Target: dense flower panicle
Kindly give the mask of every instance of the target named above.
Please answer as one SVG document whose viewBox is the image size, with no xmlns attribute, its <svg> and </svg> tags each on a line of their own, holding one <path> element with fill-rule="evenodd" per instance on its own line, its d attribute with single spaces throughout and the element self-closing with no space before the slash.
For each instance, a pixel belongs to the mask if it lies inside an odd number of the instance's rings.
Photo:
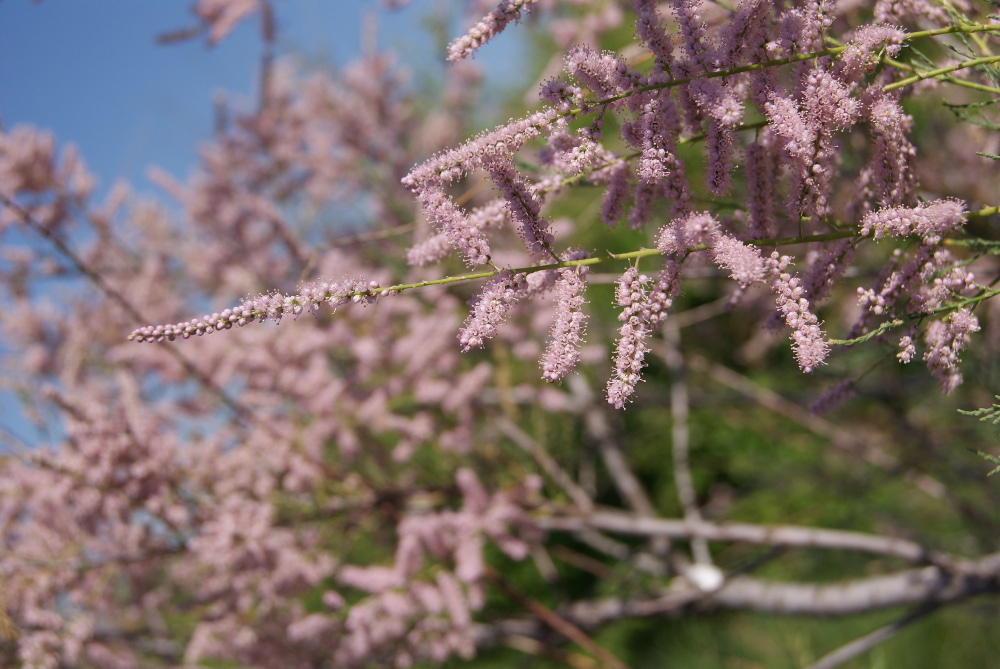
<svg viewBox="0 0 1000 669">
<path fill-rule="evenodd" d="M 787 9 L 779 16 L 779 42 L 786 55 L 816 51 L 823 48 L 823 38 L 826 30 L 833 22 L 836 16 L 836 0 L 820 0 L 816 2 L 805 3 L 801 6 Z"/>
<path fill-rule="evenodd" d="M 745 181 L 748 194 L 747 208 L 749 221 L 748 238 L 753 239 L 766 238 L 773 235 L 776 227 L 774 215 L 775 197 L 777 190 L 778 161 L 769 141 L 760 139 L 748 145 L 745 151 L 746 162 Z"/>
<path fill-rule="evenodd" d="M 533 256 L 541 256 L 551 253 L 551 245 L 554 239 L 547 222 L 540 215 L 541 205 L 534 189 L 525 179 L 516 172 L 512 162 L 504 160 L 493 163 L 488 166 L 493 180 L 505 201 L 512 220 L 516 225 L 518 233 L 524 242 L 527 250 Z"/>
<path fill-rule="evenodd" d="M 816 128 L 806 120 L 800 112 L 798 104 L 790 98 L 774 95 L 764 107 L 769 121 L 769 128 L 783 140 L 782 148 L 786 155 L 798 161 L 804 162 L 810 157 L 817 138 Z"/>
<path fill-rule="evenodd" d="M 937 378 L 944 393 L 952 393 L 962 382 L 962 376 L 958 369 L 959 355 L 967 346 L 972 333 L 979 331 L 980 327 L 977 319 L 966 307 L 951 313 L 946 319 L 933 321 L 925 331 L 924 338 L 927 349 L 924 354 L 923 358 L 932 374 Z"/>
<path fill-rule="evenodd" d="M 389 294 L 390 291 L 382 290 L 376 281 L 366 282 L 362 279 L 348 279 L 337 282 L 317 281 L 302 285 L 298 294 L 284 295 L 279 293 L 261 294 L 247 299 L 239 306 L 189 321 L 173 324 L 146 326 L 134 330 L 128 337 L 129 341 L 146 342 L 174 341 L 178 337 L 186 339 L 236 327 L 242 327 L 250 323 L 269 319 L 279 321 L 285 316 L 296 317 L 304 313 L 314 313 L 324 305 L 334 308 L 349 303 L 373 303 L 378 296 Z"/>
<path fill-rule="evenodd" d="M 552 79 L 542 84 L 539 94 L 540 99 L 562 113 L 568 113 L 573 107 L 582 106 L 584 98 L 583 88 L 558 79 Z"/>
<path fill-rule="evenodd" d="M 674 218 L 671 222 L 662 228 L 657 238 L 656 248 L 667 256 L 679 257 L 687 253 L 689 249 L 701 245 L 712 247 L 720 233 L 718 222 L 709 213 L 693 213 Z"/>
<path fill-rule="evenodd" d="M 576 269 L 562 269 L 555 287 L 556 313 L 550 335 L 550 339 L 540 363 L 544 380 L 551 382 L 559 381 L 575 368 L 579 358 L 587 316 L 583 310 L 586 282 Z"/>
<path fill-rule="evenodd" d="M 772 19 L 771 11 L 774 3 L 763 0 L 742 0 L 739 4 L 737 13 L 729 23 L 724 26 L 720 41 L 717 58 L 718 67 L 733 67 L 743 62 L 758 63 L 767 59 L 766 46 Z"/>
<path fill-rule="evenodd" d="M 805 81 L 805 88 L 803 92 L 802 109 L 809 123 L 824 133 L 829 133 L 844 130 L 855 122 L 861 110 L 861 101 L 851 96 L 849 87 L 828 72 L 816 67 L 810 71 Z"/>
<path fill-rule="evenodd" d="M 734 129 L 743 118 L 743 102 L 735 87 L 718 79 L 696 79 L 681 87 L 681 100 L 686 113 L 688 126 L 693 129 L 699 129 L 703 121 L 707 122 L 706 143 L 707 183 L 712 194 L 719 195 L 727 192 L 735 138 Z"/>
<path fill-rule="evenodd" d="M 481 248 L 484 243 L 488 249 L 488 241 L 484 235 L 485 231 L 502 227 L 510 223 L 510 216 L 503 199 L 497 199 L 468 211 L 461 222 L 464 227 L 458 230 L 453 230 L 451 234 L 459 234 L 459 239 L 464 242 L 479 243 Z M 454 248 L 447 233 L 440 233 L 417 243 L 407 251 L 407 263 L 414 266 L 423 266 L 440 260 L 448 255 Z M 478 253 L 472 257 L 481 257 L 474 245 L 470 249 Z M 470 254 L 466 254 L 467 260 Z"/>
<path fill-rule="evenodd" d="M 916 178 L 912 166 L 917 151 L 907 136 L 912 124 L 912 117 L 906 114 L 895 97 L 877 87 L 873 87 L 865 91 L 863 96 L 864 110 L 874 141 L 872 156 L 862 173 L 881 204 L 888 206 L 912 205 L 916 186 Z"/>
<path fill-rule="evenodd" d="M 601 214 L 601 219 L 608 227 L 615 228 L 624 214 L 630 183 L 631 170 L 627 161 L 621 161 L 608 169 L 610 176 L 607 187 L 602 199 Z"/>
<path fill-rule="evenodd" d="M 667 94 L 660 94 L 649 100 L 639 113 L 637 123 L 641 144 L 637 146 L 643 151 L 640 159 L 638 173 L 641 180 L 649 185 L 656 184 L 666 179 L 676 170 L 679 159 L 676 155 L 676 140 L 680 131 L 680 122 L 675 103 Z"/>
<path fill-rule="evenodd" d="M 583 45 L 572 48 L 566 57 L 565 64 L 566 71 L 586 86 L 599 100 L 620 95 L 642 84 L 642 76 L 631 68 L 618 56 L 612 52 L 598 52 L 587 46 Z"/>
<path fill-rule="evenodd" d="M 450 182 L 499 159 L 509 158 L 527 142 L 551 131 L 554 126 L 564 127 L 570 117 L 553 108 L 547 108 L 482 134 L 460 146 L 443 152 L 416 167 L 402 179 L 403 185 L 416 193 L 428 182 Z"/>
<path fill-rule="evenodd" d="M 901 45 L 906 33 L 899 28 L 889 25 L 872 24 L 859 27 L 855 32 L 846 49 L 839 56 L 835 72 L 838 77 L 848 82 L 857 82 L 866 74 L 871 73 L 877 64 L 876 57 L 883 48 L 889 57 L 895 57 L 901 49 Z"/>
<path fill-rule="evenodd" d="M 529 14 L 538 0 L 502 0 L 497 6 L 485 16 L 462 37 L 457 39 L 449 46 L 447 60 L 454 62 L 465 58 L 471 55 L 483 45 L 503 31 L 509 23 L 518 21 L 522 18 L 522 14 Z"/>
<path fill-rule="evenodd" d="M 434 225 L 463 256 L 467 264 L 472 267 L 488 263 L 490 259 L 490 244 L 482 228 L 472 223 L 465 214 L 446 193 L 442 184 L 430 182 L 423 185 L 416 193 L 417 199 L 425 213 Z"/>
<path fill-rule="evenodd" d="M 706 173 L 706 181 L 711 193 L 716 196 L 722 196 L 728 193 L 731 183 L 731 170 L 735 141 L 735 137 L 732 129 L 719 123 L 711 123 L 708 129 L 706 139 Z"/>
<path fill-rule="evenodd" d="M 413 266 L 425 266 L 438 261 L 448 256 L 454 249 L 447 235 L 443 233 L 439 233 L 414 244 L 406 253 L 407 264 Z"/>
<path fill-rule="evenodd" d="M 473 348 L 481 348 L 485 340 L 495 336 L 498 328 L 503 322 L 508 311 L 526 290 L 526 283 L 524 274 L 513 274 L 509 270 L 505 270 L 488 281 L 474 303 L 472 312 L 466 320 L 459 334 L 459 339 L 463 351 L 467 352 Z"/>
<path fill-rule="evenodd" d="M 658 2 L 654 0 L 635 0 L 636 22 L 636 35 L 649 49 L 654 57 L 657 70 L 661 72 L 670 72 L 674 60 L 673 53 L 673 44 L 671 38 L 667 35 L 664 24 L 657 11 Z"/>
<path fill-rule="evenodd" d="M 733 279 L 743 288 L 763 281 L 767 275 L 767 268 L 759 248 L 744 244 L 728 234 L 720 234 L 714 242 L 710 252 L 715 263 L 730 272 Z"/>
<path fill-rule="evenodd" d="M 809 301 L 803 297 L 804 292 L 799 279 L 786 272 L 791 260 L 789 256 L 779 256 L 778 252 L 773 252 L 767 262 L 771 278 L 771 290 L 775 294 L 778 312 L 792 331 L 793 349 L 800 368 L 803 372 L 810 373 L 824 362 L 829 353 L 829 345 L 825 339 L 825 333 L 820 329 L 818 319 L 810 310 Z"/>
<path fill-rule="evenodd" d="M 620 330 L 614 356 L 615 368 L 607 386 L 607 398 L 609 403 L 620 409 L 629 401 L 641 376 L 645 354 L 649 349 L 646 340 L 651 331 L 646 317 L 649 277 L 639 274 L 637 269 L 632 265 L 618 280 L 616 290 L 616 303 L 624 308 L 619 318 L 623 323 Z"/>
<path fill-rule="evenodd" d="M 715 45 L 708 39 L 706 27 L 700 12 L 702 0 L 672 0 L 674 15 L 680 29 L 681 43 L 691 62 L 699 66 L 711 68 L 715 63 Z"/>
<path fill-rule="evenodd" d="M 880 239 L 887 235 L 896 236 L 918 235 L 929 243 L 961 227 L 964 223 L 965 203 L 956 199 L 939 199 L 913 208 L 905 207 L 889 207 L 865 215 L 861 223 L 860 234 Z"/>
<path fill-rule="evenodd" d="M 802 80 L 801 99 L 796 100 L 773 92 L 764 107 L 772 130 L 780 139 L 782 151 L 792 167 L 792 182 L 788 202 L 789 214 L 796 218 L 805 216 L 815 220 L 827 213 L 829 206 L 828 200 L 839 152 L 833 140 L 834 133 L 845 129 L 855 122 L 861 111 L 861 102 L 850 95 L 850 89 L 822 68 L 812 68 Z"/>
</svg>

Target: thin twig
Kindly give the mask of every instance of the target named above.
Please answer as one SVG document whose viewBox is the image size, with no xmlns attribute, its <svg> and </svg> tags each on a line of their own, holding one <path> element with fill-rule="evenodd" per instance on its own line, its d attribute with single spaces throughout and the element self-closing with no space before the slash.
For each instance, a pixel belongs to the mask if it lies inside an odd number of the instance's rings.
<svg viewBox="0 0 1000 669">
<path fill-rule="evenodd" d="M 895 621 L 847 644 L 826 655 L 814 664 L 810 665 L 807 669 L 832 669 L 865 652 L 890 638 L 905 627 L 937 610 L 940 605 L 934 603 L 920 607 Z"/>
<path fill-rule="evenodd" d="M 652 517 L 656 515 L 656 510 L 640 481 L 633 471 L 621 446 L 614 438 L 604 406 L 595 406 L 594 393 L 580 375 L 572 375 L 569 380 L 569 388 L 577 403 L 578 411 L 582 413 L 587 431 L 597 444 L 603 460 L 613 484 L 630 508 L 640 515 Z"/>
<path fill-rule="evenodd" d="M 538 465 L 570 498 L 578 508 L 586 513 L 594 509 L 594 504 L 590 497 L 537 441 L 506 417 L 497 418 L 496 424 L 502 433 L 506 435 L 532 457 Z"/>
<path fill-rule="evenodd" d="M 522 605 L 550 627 L 592 654 L 607 666 L 613 669 L 629 669 L 627 665 L 598 644 L 581 629 L 539 602 L 521 592 L 506 580 L 497 572 L 491 568 L 487 567 L 486 576 L 493 582 L 509 597 Z"/>
</svg>

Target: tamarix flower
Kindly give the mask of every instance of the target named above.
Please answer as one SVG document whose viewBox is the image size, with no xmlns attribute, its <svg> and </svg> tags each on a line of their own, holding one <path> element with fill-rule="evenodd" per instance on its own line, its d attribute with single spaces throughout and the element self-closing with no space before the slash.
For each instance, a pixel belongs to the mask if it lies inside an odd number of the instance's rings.
<svg viewBox="0 0 1000 669">
<path fill-rule="evenodd" d="M 957 199 L 939 199 L 913 208 L 901 207 L 891 207 L 867 214 L 862 220 L 860 232 L 863 236 L 871 235 L 877 240 L 887 235 L 900 237 L 915 234 L 929 241 L 940 237 L 962 226 L 964 222 L 965 204 Z"/>
<path fill-rule="evenodd" d="M 629 401 L 641 376 L 641 370 L 645 365 L 644 358 L 649 349 L 646 340 L 651 331 L 649 319 L 645 318 L 648 304 L 648 291 L 649 277 L 640 274 L 634 266 L 628 268 L 618 281 L 616 292 L 616 302 L 624 308 L 619 317 L 622 323 L 615 353 L 615 370 L 607 385 L 607 398 L 609 403 L 620 409 Z"/>
<path fill-rule="evenodd" d="M 179 337 L 183 339 L 243 326 L 256 321 L 262 322 L 269 319 L 279 321 L 285 316 L 297 316 L 318 311 L 323 304 L 334 308 L 349 303 L 373 303 L 378 296 L 390 294 L 391 291 L 380 290 L 378 281 L 366 282 L 362 279 L 347 279 L 337 282 L 318 281 L 302 285 L 298 294 L 288 295 L 277 293 L 261 294 L 244 300 L 241 305 L 205 316 L 201 318 L 174 324 L 154 325 L 137 328 L 128 337 L 129 341 L 146 342 L 172 341 Z"/>
<path fill-rule="evenodd" d="M 514 274 L 506 269 L 489 281 L 478 296 L 472 310 L 459 334 L 459 340 L 464 351 L 482 347 L 485 340 L 493 337 L 504 320 L 508 311 L 518 299 L 524 295 L 527 285 L 523 274 Z"/>
<path fill-rule="evenodd" d="M 580 356 L 580 347 L 583 341 L 583 332 L 588 316 L 583 310 L 586 284 L 582 276 L 585 272 L 572 269 L 562 269 L 555 286 L 556 313 L 548 345 L 540 362 L 543 371 L 542 378 L 547 381 L 554 382 L 559 381 L 573 370 Z"/>
<path fill-rule="evenodd" d="M 504 30 L 509 23 L 519 21 L 522 17 L 522 13 L 528 14 L 537 0 L 501 0 L 497 7 L 486 15 L 462 37 L 457 39 L 449 46 L 447 60 L 452 61 L 458 61 L 471 55 L 487 42 Z"/>
</svg>

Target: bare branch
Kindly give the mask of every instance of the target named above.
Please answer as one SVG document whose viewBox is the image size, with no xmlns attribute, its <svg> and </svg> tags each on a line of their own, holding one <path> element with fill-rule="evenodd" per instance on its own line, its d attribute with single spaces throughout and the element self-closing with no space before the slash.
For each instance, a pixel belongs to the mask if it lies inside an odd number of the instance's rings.
<svg viewBox="0 0 1000 669">
<path fill-rule="evenodd" d="M 656 516 L 656 511 L 641 483 L 634 473 L 620 444 L 615 440 L 608 422 L 606 410 L 603 406 L 595 406 L 592 393 L 579 376 L 572 376 L 569 383 L 571 391 L 580 401 L 580 409 L 588 432 L 596 442 L 601 456 L 613 484 L 626 503 L 638 514 L 644 516 Z"/>
<path fill-rule="evenodd" d="M 613 669 L 629 669 L 628 666 L 598 644 L 575 625 L 539 602 L 521 592 L 503 578 L 494 569 L 488 569 L 486 573 L 488 578 L 494 582 L 506 595 L 519 602 L 541 620 L 558 632 L 576 643 L 602 661 L 604 665 Z"/>
<path fill-rule="evenodd" d="M 972 596 L 1000 592 L 1000 553 L 995 553 L 974 561 L 955 561 L 951 569 L 935 566 L 904 570 L 891 574 L 852 580 L 832 585 L 805 583 L 777 582 L 746 576 L 734 577 L 715 593 L 707 593 L 685 585 L 662 596 L 629 598 L 617 597 L 579 601 L 560 609 L 561 616 L 584 629 L 593 629 L 621 619 L 679 614 L 683 612 L 704 613 L 721 608 L 788 615 L 843 616 L 900 606 L 919 606 L 921 611 L 957 602 Z M 484 647 L 498 643 L 503 634 L 515 633 L 537 637 L 541 630 L 539 621 L 517 619 L 476 627 L 477 643 Z M 895 625 L 911 622 L 904 618 Z"/>
<path fill-rule="evenodd" d="M 686 521 L 696 523 L 703 521 L 697 502 L 689 460 L 689 398 L 684 369 L 684 358 L 680 350 L 680 329 L 668 318 L 663 327 L 663 338 L 664 344 L 661 350 L 662 356 L 671 372 L 671 441 L 675 484 Z M 712 565 L 711 554 L 706 540 L 702 536 L 691 536 L 691 547 L 696 564 Z"/>
<path fill-rule="evenodd" d="M 534 459 L 539 466 L 554 482 L 561 487 L 578 507 L 586 512 L 594 508 L 593 502 L 588 495 L 545 450 L 540 444 L 506 417 L 502 417 L 495 421 L 500 431 L 512 440 Z"/>
<path fill-rule="evenodd" d="M 615 533 L 651 536 L 664 536 L 675 539 L 701 538 L 706 541 L 742 542 L 774 546 L 822 548 L 836 550 L 848 550 L 896 557 L 912 562 L 949 564 L 953 562 L 945 556 L 935 554 L 915 542 L 904 539 L 848 531 L 798 526 L 771 526 L 737 523 L 715 523 L 703 520 L 695 522 L 677 519 L 648 518 L 617 511 L 599 510 L 585 517 L 543 517 L 536 520 L 543 527 L 550 530 L 579 531 L 585 527 Z"/>
</svg>

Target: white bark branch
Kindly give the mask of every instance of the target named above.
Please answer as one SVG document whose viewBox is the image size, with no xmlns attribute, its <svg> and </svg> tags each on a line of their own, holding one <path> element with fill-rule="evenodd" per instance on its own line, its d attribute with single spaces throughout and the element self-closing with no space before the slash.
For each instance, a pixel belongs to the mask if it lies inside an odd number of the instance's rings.
<svg viewBox="0 0 1000 669">
<path fill-rule="evenodd" d="M 663 344 L 661 348 L 661 355 L 671 373 L 670 394 L 672 423 L 671 428 L 671 443 L 675 484 L 686 522 L 700 523 L 702 518 L 697 501 L 689 459 L 689 398 L 684 369 L 684 358 L 680 350 L 680 330 L 668 318 L 663 327 Z M 707 542 L 704 538 L 694 535 L 690 541 L 695 563 L 708 565 L 712 564 L 711 555 Z"/>
<path fill-rule="evenodd" d="M 708 541 L 741 542 L 773 546 L 823 548 L 835 550 L 848 550 L 896 557 L 918 563 L 950 561 L 947 557 L 932 552 L 915 542 L 905 539 L 848 531 L 789 525 L 771 526 L 740 523 L 717 523 L 702 520 L 695 522 L 684 520 L 641 517 L 621 511 L 598 510 L 586 516 L 560 517 L 540 517 L 535 520 L 544 529 L 577 532 L 585 527 L 613 533 L 648 536 L 663 536 L 674 539 L 691 539 L 696 537 Z"/>
<path fill-rule="evenodd" d="M 787 615 L 843 616 L 900 606 L 936 607 L 957 602 L 969 597 L 991 593 L 1000 593 L 1000 553 L 994 553 L 978 560 L 953 560 L 951 569 L 935 566 L 904 570 L 892 574 L 856 579 L 832 585 L 772 581 L 746 576 L 736 576 L 715 593 L 705 593 L 692 588 L 674 591 L 660 597 L 610 598 L 575 602 L 559 609 L 560 615 L 585 629 L 593 629 L 621 619 L 680 614 L 686 611 L 703 613 L 722 608 Z M 477 640 L 482 646 L 497 643 L 505 634 L 514 633 L 537 636 L 541 629 L 540 622 L 522 618 L 476 627 Z"/>
</svg>

